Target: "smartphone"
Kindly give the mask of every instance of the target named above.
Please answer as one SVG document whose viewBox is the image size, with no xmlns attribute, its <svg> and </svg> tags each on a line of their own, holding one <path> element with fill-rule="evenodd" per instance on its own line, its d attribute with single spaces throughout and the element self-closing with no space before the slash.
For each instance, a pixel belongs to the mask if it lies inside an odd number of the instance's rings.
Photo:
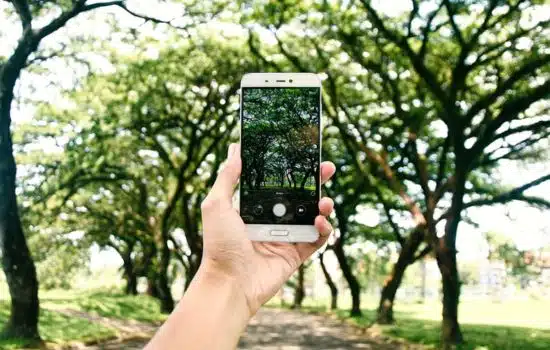
<svg viewBox="0 0 550 350">
<path fill-rule="evenodd" d="M 239 196 L 240 215 L 246 225 L 249 238 L 256 241 L 309 242 L 317 241 L 318 233 L 314 225 L 314 220 L 319 214 L 319 203 L 321 192 L 320 166 L 321 158 L 321 82 L 317 75 L 312 73 L 250 73 L 242 77 L 240 94 L 241 148 L 242 170 L 240 179 Z"/>
</svg>

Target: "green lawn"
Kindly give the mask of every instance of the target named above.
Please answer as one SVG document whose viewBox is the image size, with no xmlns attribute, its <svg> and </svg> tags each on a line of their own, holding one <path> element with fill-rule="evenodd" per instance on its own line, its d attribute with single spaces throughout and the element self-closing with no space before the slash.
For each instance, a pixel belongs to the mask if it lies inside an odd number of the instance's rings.
<svg viewBox="0 0 550 350">
<path fill-rule="evenodd" d="M 88 292 L 54 291 L 40 293 L 42 309 L 39 327 L 41 335 L 46 342 L 60 344 L 76 341 L 86 343 L 116 337 L 116 330 L 98 324 L 78 317 L 68 317 L 62 314 L 63 310 L 72 309 L 111 318 L 128 319 L 158 324 L 164 320 L 167 316 L 160 314 L 157 301 L 147 296 L 128 296 L 115 292 L 102 291 Z M 467 343 L 459 349 L 492 350 L 511 349 L 550 349 L 550 315 L 547 301 L 521 301 L 500 303 L 468 301 L 461 304 L 460 315 L 464 335 Z M 398 323 L 391 326 L 374 326 L 385 335 L 404 339 L 411 342 L 425 344 L 434 348 L 439 345 L 440 305 L 434 302 L 423 304 L 396 304 L 395 315 Z M 335 313 L 339 317 L 362 327 L 371 326 L 375 318 L 375 300 L 365 299 L 363 317 L 350 319 L 346 310 L 340 310 Z M 326 312 L 326 304 L 307 298 L 304 310 L 310 312 Z M 7 320 L 9 311 L 9 301 L 0 299 L 0 329 Z M 16 349 L 25 344 L 17 340 L 0 340 L 0 349 Z M 270 306 L 280 306 L 276 299 L 270 302 Z M 347 301 L 342 299 L 342 305 L 346 307 Z"/>
<path fill-rule="evenodd" d="M 117 334 L 116 330 L 82 318 L 65 316 L 61 312 L 68 309 L 86 312 L 106 317 L 140 321 L 157 324 L 163 321 L 167 317 L 159 312 L 159 306 L 156 300 L 147 296 L 128 296 L 117 293 L 101 292 L 86 292 L 82 293 L 61 291 L 52 291 L 50 292 L 41 292 L 41 312 L 39 324 L 39 329 L 43 340 L 48 343 L 63 344 L 70 342 L 90 343 L 115 337 Z M 0 330 L 9 317 L 9 301 L 0 299 Z M 8 340 L 0 340 L 0 349 L 13 349 L 20 348 L 25 344 L 15 338 Z"/>
<path fill-rule="evenodd" d="M 95 292 L 76 299 L 77 308 L 84 311 L 106 317 L 140 321 L 145 322 L 158 324 L 163 322 L 167 316 L 160 313 L 160 309 L 158 301 L 150 297 L 144 295 L 132 296 L 121 294 L 112 294 L 105 292 Z"/>
<path fill-rule="evenodd" d="M 473 301 L 462 303 L 460 310 L 460 316 L 464 338 L 467 342 L 458 349 L 487 350 L 550 349 L 550 314 L 548 310 L 548 301 L 518 301 L 501 303 Z M 362 327 L 376 327 L 375 331 L 380 331 L 387 336 L 401 338 L 414 343 L 424 344 L 434 348 L 439 347 L 440 327 L 440 307 L 439 303 L 415 304 L 397 304 L 395 313 L 396 325 L 386 326 L 373 325 L 375 318 L 375 308 L 373 302 L 367 300 L 368 308 L 363 309 L 363 317 L 350 318 L 347 310 L 338 310 L 335 314 L 340 318 Z M 321 306 L 316 302 L 309 300 L 304 309 L 308 312 L 326 312 L 326 304 Z M 276 300 L 270 304 L 276 306 L 280 305 Z"/>
<path fill-rule="evenodd" d="M 116 332 L 111 329 L 84 319 L 66 316 L 58 312 L 42 309 L 39 322 L 39 328 L 43 341 L 50 343 L 63 344 L 71 341 L 75 341 L 85 343 L 116 337 Z M 21 347 L 26 344 L 24 341 L 13 339 L 0 340 L 0 349 L 16 349 Z M 10 307 L 8 302 L 0 301 L 0 327 L 1 329 L 8 320 Z"/>
</svg>

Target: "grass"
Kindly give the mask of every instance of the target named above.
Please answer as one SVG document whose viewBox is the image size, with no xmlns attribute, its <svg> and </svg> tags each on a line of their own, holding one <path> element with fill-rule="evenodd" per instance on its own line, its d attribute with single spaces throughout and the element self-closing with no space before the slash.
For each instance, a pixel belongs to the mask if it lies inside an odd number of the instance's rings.
<svg viewBox="0 0 550 350">
<path fill-rule="evenodd" d="M 66 316 L 59 312 L 42 309 L 40 314 L 39 329 L 43 340 L 48 343 L 63 344 L 69 342 L 78 342 L 87 343 L 112 338 L 116 336 L 116 331 L 90 321 L 80 318 Z M 0 349 L 15 349 L 20 348 L 26 345 L 26 341 L 18 339 L 5 339 L 0 341 Z M 10 310 L 9 303 L 5 301 L 0 301 L 0 329 L 7 322 Z"/>
<path fill-rule="evenodd" d="M 462 305 L 460 314 L 463 333 L 466 343 L 457 348 L 465 350 L 510 350 L 523 349 L 527 350 L 550 349 L 550 316 L 547 310 L 548 306 L 547 302 L 539 301 L 527 301 L 503 303 L 482 302 L 472 301 Z M 413 343 L 424 344 L 431 348 L 438 348 L 440 344 L 440 307 L 436 302 L 425 304 L 408 304 L 396 306 L 395 317 L 397 322 L 393 325 L 383 326 L 375 325 L 375 330 L 386 336 L 403 339 Z M 305 312 L 329 313 L 360 327 L 369 327 L 373 325 L 376 315 L 374 307 L 363 309 L 363 316 L 351 318 L 347 310 L 338 310 L 334 312 L 328 312 L 325 305 L 320 305 L 310 301 L 304 308 Z M 278 303 L 271 303 L 272 306 L 278 306 Z"/>
<path fill-rule="evenodd" d="M 116 337 L 116 330 L 101 325 L 81 318 L 64 316 L 62 312 L 68 309 L 83 311 L 105 317 L 138 321 L 157 324 L 165 320 L 166 316 L 160 313 L 157 301 L 147 296 L 129 296 L 104 290 L 83 292 L 63 291 L 41 292 L 41 315 L 39 327 L 42 338 L 47 342 L 62 345 L 72 342 L 88 343 Z M 467 343 L 459 348 L 465 350 L 550 349 L 550 315 L 547 302 L 530 300 L 499 303 L 488 301 L 470 301 L 461 303 L 460 318 L 464 335 Z M 397 302 L 395 312 L 396 324 L 389 326 L 374 326 L 373 330 L 379 331 L 385 336 L 404 339 L 410 342 L 424 344 L 432 348 L 439 347 L 440 325 L 440 305 L 436 302 L 422 304 Z M 360 327 L 370 327 L 375 319 L 375 299 L 364 299 L 363 317 L 350 318 L 347 310 L 338 310 L 332 314 Z M 326 313 L 326 302 L 307 298 L 304 312 Z M 9 317 L 9 301 L 0 299 L 0 329 Z M 20 349 L 25 343 L 20 340 L 0 340 L 0 349 Z M 270 306 L 281 306 L 276 299 L 270 302 Z M 343 295 L 341 305 L 347 307 L 348 302 Z"/>
<path fill-rule="evenodd" d="M 141 322 L 157 324 L 166 319 L 166 315 L 160 314 L 158 302 L 153 298 L 146 296 L 128 296 L 118 293 L 111 293 L 107 291 L 86 292 L 54 291 L 52 292 L 41 292 L 41 310 L 39 324 L 39 330 L 42 338 L 45 342 L 63 345 L 71 342 L 90 343 L 113 338 L 117 336 L 116 330 L 79 317 L 71 317 L 63 314 L 63 310 L 75 310 L 110 318 L 141 321 Z M 26 345 L 25 341 L 17 339 L 0 340 L 0 349 L 17 349 Z M 6 322 L 9 316 L 9 301 L 0 299 L 0 330 Z"/>
<path fill-rule="evenodd" d="M 166 319 L 167 315 L 161 314 L 158 301 L 150 297 L 144 295 L 132 296 L 121 294 L 112 294 L 104 292 L 97 292 L 88 295 L 85 297 L 77 299 L 77 303 L 80 310 L 106 317 L 138 321 L 157 324 L 162 322 Z"/>
<path fill-rule="evenodd" d="M 123 294 L 119 292 L 99 291 L 86 292 L 59 294 L 47 293 L 41 294 L 41 302 L 43 307 L 53 310 L 65 309 L 69 309 L 86 312 L 90 314 L 105 317 L 126 320 L 134 320 L 149 323 L 157 324 L 162 322 L 166 319 L 167 315 L 161 314 L 159 303 L 156 299 L 145 295 L 132 296 Z"/>
</svg>

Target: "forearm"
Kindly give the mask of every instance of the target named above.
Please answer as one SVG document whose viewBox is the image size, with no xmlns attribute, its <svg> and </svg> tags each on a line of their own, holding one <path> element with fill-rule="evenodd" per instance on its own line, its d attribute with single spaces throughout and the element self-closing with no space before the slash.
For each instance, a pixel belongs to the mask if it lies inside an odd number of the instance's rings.
<svg viewBox="0 0 550 350">
<path fill-rule="evenodd" d="M 240 336 L 246 327 L 250 316 L 245 296 L 237 285 L 230 279 L 218 274 L 203 270 L 199 270 L 185 294 L 173 312 L 148 345 L 145 350 L 167 350 L 174 349 L 197 350 L 201 349 L 216 350 L 235 349 Z"/>
</svg>

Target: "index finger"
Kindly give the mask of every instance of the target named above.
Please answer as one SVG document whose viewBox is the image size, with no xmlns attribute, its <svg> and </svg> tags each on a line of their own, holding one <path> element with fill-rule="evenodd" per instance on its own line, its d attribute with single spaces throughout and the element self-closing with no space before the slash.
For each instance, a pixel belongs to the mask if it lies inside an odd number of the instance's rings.
<svg viewBox="0 0 550 350">
<path fill-rule="evenodd" d="M 323 184 L 327 182 L 334 174 L 336 170 L 335 166 L 332 162 L 328 161 L 326 161 L 321 163 L 320 169 L 321 175 L 321 181 Z"/>
<path fill-rule="evenodd" d="M 234 143 L 229 146 L 227 162 L 217 176 L 216 180 L 208 196 L 209 197 L 219 199 L 227 203 L 231 203 L 235 187 L 237 185 L 241 171 L 242 164 L 240 156 L 240 145 Z"/>
</svg>

